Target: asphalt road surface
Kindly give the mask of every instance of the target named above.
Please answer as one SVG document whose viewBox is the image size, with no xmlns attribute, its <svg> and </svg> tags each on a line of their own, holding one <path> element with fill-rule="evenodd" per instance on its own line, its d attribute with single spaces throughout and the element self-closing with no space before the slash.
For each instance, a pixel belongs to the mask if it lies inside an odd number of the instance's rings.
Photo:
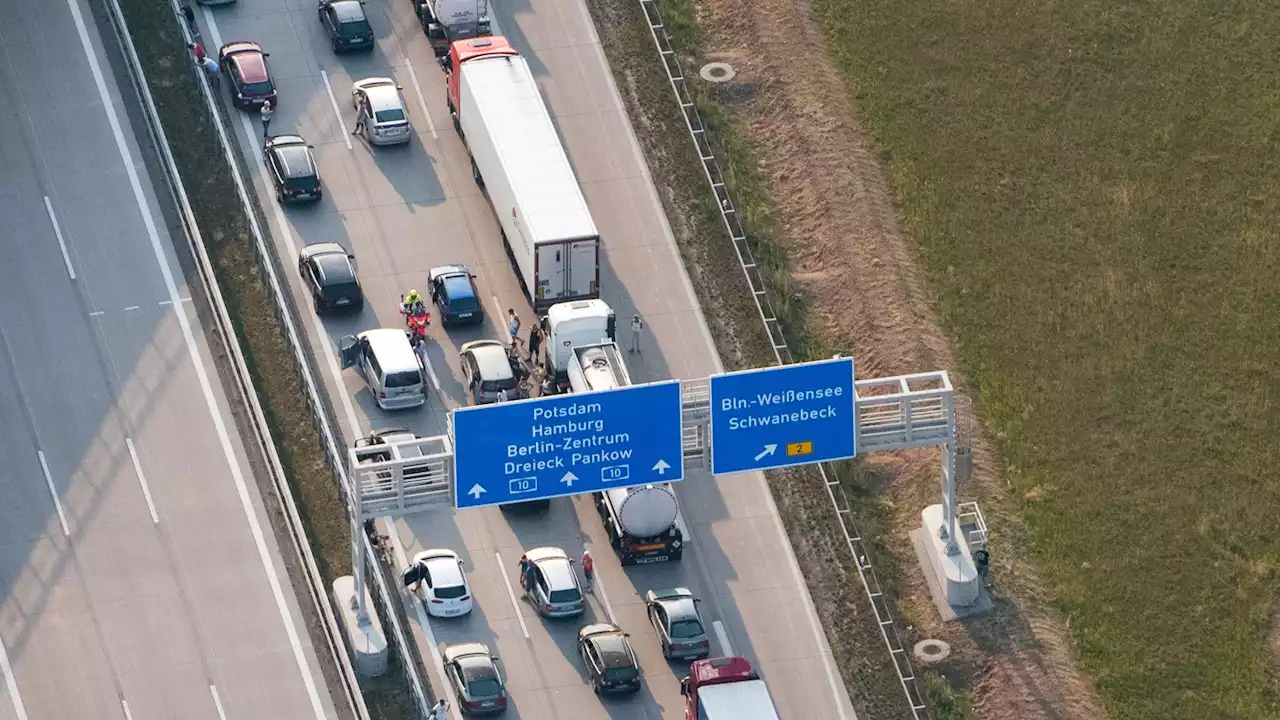
<svg viewBox="0 0 1280 720">
<path fill-rule="evenodd" d="M 686 585 L 702 598 L 704 618 L 714 624 L 713 653 L 746 655 L 762 670 L 784 718 L 836 720 L 855 717 L 766 488 L 758 473 L 716 478 L 703 470 L 690 470 L 678 489 L 693 548 L 680 563 L 623 570 L 610 550 L 589 497 L 554 500 L 548 515 L 507 516 L 495 508 L 458 512 L 444 509 L 397 520 L 392 534 L 402 564 L 423 548 L 448 547 L 462 554 L 477 606 L 468 618 L 430 620 L 419 606 L 410 610 L 417 639 L 435 665 L 430 681 L 443 689 L 438 644 L 474 640 L 487 643 L 501 659 L 513 703 L 507 717 L 535 720 L 594 718 L 683 718 L 679 681 L 688 666 L 665 662 L 647 618 L 642 596 L 649 589 Z M 451 127 L 445 104 L 444 78 L 407 0 L 367 0 L 366 9 L 378 39 L 372 54 L 333 55 L 311 0 L 240 0 L 236 6 L 203 11 L 208 49 L 236 39 L 262 42 L 282 97 L 270 127 L 275 134 L 300 133 L 313 144 L 327 193 L 319 206 L 279 209 L 258 160 L 254 178 L 278 250 L 288 267 L 303 244 L 336 240 L 355 253 L 368 301 L 356 318 L 317 319 L 294 271 L 289 280 L 310 341 L 326 365 L 325 382 L 339 410 L 347 443 L 375 428 L 404 425 L 420 435 L 444 434 L 448 409 L 467 404 L 456 357 L 458 346 L 473 339 L 503 337 L 501 325 L 447 332 L 432 326 L 429 356 L 432 386 L 425 409 L 393 413 L 380 411 L 355 371 L 338 371 L 336 339 L 367 329 L 403 326 L 395 304 L 411 286 L 425 293 L 428 268 L 461 262 L 476 272 L 487 314 L 501 323 L 509 306 L 517 309 L 527 329 L 533 317 L 502 246 L 494 212 L 471 179 L 467 152 Z M 554 116 L 604 242 L 602 294 L 624 325 L 635 311 L 647 320 L 642 357 L 627 357 L 634 381 L 704 377 L 718 370 L 715 353 L 584 5 L 576 0 L 500 0 L 492 4 L 498 27 L 528 59 Z M 544 621 L 510 593 L 523 549 L 557 544 L 576 558 L 586 544 L 595 549 L 598 588 L 581 620 Z M 635 697 L 600 700 L 589 687 L 575 648 L 576 629 L 593 618 L 610 617 L 629 632 L 646 674 L 644 689 Z M 356 121 L 350 101 L 351 82 L 373 76 L 394 76 L 401 85 L 416 135 L 408 146 L 375 148 L 348 134 Z M 236 135 L 248 158 L 260 158 L 261 130 L 256 113 L 236 113 Z"/>
<path fill-rule="evenodd" d="M 175 255 L 171 238 L 129 122 L 121 95 L 103 40 L 86 5 L 75 0 L 9 0 L 0 27 L 0 228 L 0 468 L 0 720 L 336 718 L 273 537 Z"/>
</svg>

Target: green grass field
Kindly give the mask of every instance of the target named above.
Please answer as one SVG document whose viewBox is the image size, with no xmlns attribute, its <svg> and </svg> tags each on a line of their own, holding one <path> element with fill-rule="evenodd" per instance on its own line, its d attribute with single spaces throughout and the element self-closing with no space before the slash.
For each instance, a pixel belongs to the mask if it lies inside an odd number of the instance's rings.
<svg viewBox="0 0 1280 720">
<path fill-rule="evenodd" d="M 890 157 L 891 176 L 983 415 L 1007 462 L 1007 475 L 1029 521 L 1037 558 L 1066 614 L 1082 660 L 1114 718 L 1256 718 L 1280 716 L 1280 694 L 1268 670 L 1267 636 L 1277 594 L 1280 492 L 1280 174 L 1276 143 L 1280 136 L 1280 9 L 1273 3 L 1106 0 L 950 2 L 935 0 L 815 0 L 862 115 Z"/>
</svg>

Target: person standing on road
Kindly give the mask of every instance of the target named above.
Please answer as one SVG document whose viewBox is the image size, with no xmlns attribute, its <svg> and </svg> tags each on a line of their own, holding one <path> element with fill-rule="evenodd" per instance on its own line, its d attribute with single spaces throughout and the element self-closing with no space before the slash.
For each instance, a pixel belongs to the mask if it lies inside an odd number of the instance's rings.
<svg viewBox="0 0 1280 720">
<path fill-rule="evenodd" d="M 538 353 L 541 347 L 542 335 L 540 327 L 536 325 L 532 327 L 528 343 L 529 359 L 535 366 L 540 367 L 542 363 Z"/>
<path fill-rule="evenodd" d="M 514 345 L 516 343 L 521 323 L 520 319 L 513 308 L 508 308 L 510 344 Z"/>
<path fill-rule="evenodd" d="M 260 114 L 263 130 L 263 135 L 265 141 L 269 136 L 269 128 L 272 116 L 274 111 L 270 100 L 265 100 L 261 108 Z"/>
<path fill-rule="evenodd" d="M 536 584 L 537 570 L 536 565 L 531 561 L 527 563 L 524 573 L 524 585 L 526 594 L 532 597 L 534 585 Z"/>
<path fill-rule="evenodd" d="M 194 12 L 189 4 L 184 3 L 181 9 L 183 17 L 193 38 L 200 39 L 201 35 L 198 26 L 196 25 Z"/>
<path fill-rule="evenodd" d="M 206 52 L 201 40 L 197 39 L 189 45 L 197 63 L 202 64 L 206 56 Z"/>
<path fill-rule="evenodd" d="M 427 720 L 446 720 L 450 707 L 448 701 L 442 698 L 438 702 L 435 706 L 432 707 Z"/>
<path fill-rule="evenodd" d="M 216 90 L 219 84 L 219 73 L 220 69 L 217 62 L 213 58 L 206 55 L 202 60 L 198 61 L 198 65 L 202 67 L 205 72 L 211 87 Z"/>
<path fill-rule="evenodd" d="M 593 588 L 594 568 L 594 564 L 593 559 L 588 549 L 584 549 L 581 561 L 581 565 L 586 583 L 586 591 L 591 592 Z"/>
<path fill-rule="evenodd" d="M 367 126 L 368 115 L 364 103 L 361 103 L 358 108 L 356 123 L 355 127 L 351 133 L 354 136 L 366 130 Z"/>
<path fill-rule="evenodd" d="M 634 314 L 631 321 L 632 341 L 631 346 L 628 350 L 629 354 L 636 354 L 640 353 L 640 337 L 644 327 L 644 323 L 638 314 Z"/>
</svg>

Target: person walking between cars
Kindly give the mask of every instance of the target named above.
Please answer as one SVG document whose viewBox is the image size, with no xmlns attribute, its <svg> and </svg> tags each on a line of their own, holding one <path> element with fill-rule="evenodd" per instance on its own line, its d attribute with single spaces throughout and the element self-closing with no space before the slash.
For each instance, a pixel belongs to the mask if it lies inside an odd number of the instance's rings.
<svg viewBox="0 0 1280 720">
<path fill-rule="evenodd" d="M 530 561 L 525 566 L 523 582 L 526 594 L 531 598 L 533 597 L 533 590 L 536 583 L 537 573 L 536 565 Z"/>
<path fill-rule="evenodd" d="M 535 324 L 531 330 L 528 342 L 529 361 L 537 367 L 541 366 L 541 359 L 538 354 L 541 347 L 542 337 L 541 328 Z"/>
<path fill-rule="evenodd" d="M 351 133 L 354 136 L 362 132 L 367 130 L 367 125 L 368 117 L 365 104 L 361 103 L 358 108 L 355 127 Z"/>
<path fill-rule="evenodd" d="M 510 342 L 513 346 L 516 342 L 521 323 L 520 319 L 513 308 L 508 308 Z"/>
<path fill-rule="evenodd" d="M 446 720 L 447 718 L 450 707 L 448 701 L 442 698 L 438 702 L 436 705 L 432 707 L 428 716 L 428 720 Z"/>
<path fill-rule="evenodd" d="M 594 568 L 594 562 L 589 550 L 585 549 L 581 560 L 581 564 L 586 584 L 586 591 L 591 592 L 593 588 Z"/>
<path fill-rule="evenodd" d="M 269 136 L 269 128 L 274 111 L 270 100 L 265 100 L 260 110 L 260 114 L 263 130 L 263 135 L 265 141 Z"/>
</svg>

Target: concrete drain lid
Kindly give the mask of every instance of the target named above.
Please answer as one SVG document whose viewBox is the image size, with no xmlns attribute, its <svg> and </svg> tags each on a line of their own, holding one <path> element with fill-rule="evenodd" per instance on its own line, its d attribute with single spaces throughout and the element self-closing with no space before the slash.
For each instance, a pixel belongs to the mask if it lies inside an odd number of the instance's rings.
<svg viewBox="0 0 1280 720">
<path fill-rule="evenodd" d="M 943 641 L 934 639 L 926 639 L 915 644 L 914 649 L 914 654 L 921 662 L 930 663 L 939 662 L 947 658 L 951 651 L 949 644 Z"/>
<path fill-rule="evenodd" d="M 701 67 L 700 72 L 700 76 L 705 80 L 709 82 L 721 83 L 730 81 L 735 77 L 736 72 L 732 66 L 727 63 L 721 62 L 710 62 Z"/>
</svg>

